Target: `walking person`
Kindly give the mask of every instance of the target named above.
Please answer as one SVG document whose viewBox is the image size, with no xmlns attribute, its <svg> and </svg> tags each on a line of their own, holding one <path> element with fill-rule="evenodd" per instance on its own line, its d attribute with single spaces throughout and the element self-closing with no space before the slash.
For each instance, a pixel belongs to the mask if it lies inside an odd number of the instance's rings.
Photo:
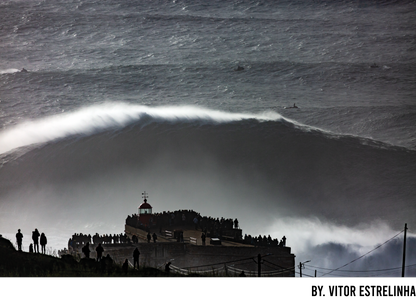
<svg viewBox="0 0 416 299">
<path fill-rule="evenodd" d="M 16 235 L 16 240 L 18 247 L 18 251 L 22 251 L 22 244 L 23 234 L 22 234 L 20 229 L 18 229 L 18 233 Z"/>
<path fill-rule="evenodd" d="M 44 233 L 42 232 L 41 236 L 40 237 L 40 242 L 42 254 L 46 254 L 46 249 L 47 239 Z"/>
<path fill-rule="evenodd" d="M 32 232 L 32 239 L 34 243 L 33 242 L 34 246 L 34 251 L 35 253 L 39 253 L 39 238 L 40 234 L 37 228 L 36 227 L 35 231 Z"/>
</svg>

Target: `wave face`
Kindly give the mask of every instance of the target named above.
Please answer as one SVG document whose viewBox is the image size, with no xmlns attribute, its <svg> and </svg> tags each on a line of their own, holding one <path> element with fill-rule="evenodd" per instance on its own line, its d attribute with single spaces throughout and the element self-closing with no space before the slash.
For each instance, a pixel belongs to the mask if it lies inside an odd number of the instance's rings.
<svg viewBox="0 0 416 299">
<path fill-rule="evenodd" d="M 15 134 L 15 130 L 39 129 L 37 142 L 47 140 L 51 141 L 22 153 L 20 157 L 4 162 L 0 173 L 2 205 L 16 205 L 18 201 L 30 202 L 30 207 L 36 209 L 39 200 L 59 210 L 52 219 L 62 213 L 84 213 L 88 219 L 94 218 L 92 209 L 102 203 L 101 196 L 105 198 L 105 204 L 99 218 L 120 219 L 139 205 L 141 190 L 148 190 L 154 199 L 154 206 L 161 210 L 189 207 L 216 215 L 230 211 L 250 220 L 250 210 L 267 217 L 312 216 L 350 225 L 382 219 L 395 227 L 400 227 L 404 218 L 412 222 L 414 210 L 412 202 L 416 194 L 416 189 L 412 181 L 416 172 L 416 152 L 357 137 L 336 135 L 296 125 L 275 114 L 265 116 L 232 114 L 186 107 L 156 109 L 137 106 L 129 107 L 128 114 L 122 105 L 110 113 L 105 109 L 98 113 L 92 108 L 65 116 L 59 121 L 53 118 L 38 122 L 31 126 L 12 129 L 8 134 Z M 47 192 L 42 199 L 31 196 Z M 121 201 L 126 209 L 117 210 Z M 11 137 L 6 134 L 1 137 L 3 141 Z M 88 112 L 91 117 L 85 118 L 83 113 Z M 21 133 L 15 139 L 23 138 Z M 13 155 L 13 151 L 3 158 Z"/>
<path fill-rule="evenodd" d="M 120 103 L 111 103 L 84 108 L 74 112 L 53 116 L 38 120 L 24 122 L 10 129 L 4 131 L 0 133 L 0 155 L 11 150 L 26 146 L 45 142 L 73 135 L 87 135 L 112 128 L 116 128 L 120 129 L 129 124 L 139 122 L 143 125 L 147 122 L 160 122 L 167 121 L 171 122 L 196 121 L 216 123 L 220 123 L 250 119 L 256 119 L 260 121 L 283 119 L 279 114 L 271 111 L 260 114 L 234 113 L 210 110 L 198 107 L 185 106 L 177 107 L 151 107 L 140 105 L 132 105 Z"/>
</svg>

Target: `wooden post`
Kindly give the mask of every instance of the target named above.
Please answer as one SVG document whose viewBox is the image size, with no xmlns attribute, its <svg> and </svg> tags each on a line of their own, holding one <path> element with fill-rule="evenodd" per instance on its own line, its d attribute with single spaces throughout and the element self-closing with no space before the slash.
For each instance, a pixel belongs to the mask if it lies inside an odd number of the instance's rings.
<svg viewBox="0 0 416 299">
<path fill-rule="evenodd" d="M 300 273 L 300 277 L 302 277 L 302 264 L 300 261 L 299 265 Z"/>
</svg>

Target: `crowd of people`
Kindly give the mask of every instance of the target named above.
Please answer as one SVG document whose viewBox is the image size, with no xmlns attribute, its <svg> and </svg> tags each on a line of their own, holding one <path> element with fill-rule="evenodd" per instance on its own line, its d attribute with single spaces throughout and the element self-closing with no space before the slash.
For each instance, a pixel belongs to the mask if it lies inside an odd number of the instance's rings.
<svg viewBox="0 0 416 299">
<path fill-rule="evenodd" d="M 231 230 L 239 228 L 239 224 L 237 219 L 216 218 L 205 216 L 201 216 L 200 213 L 190 210 L 178 210 L 173 212 L 167 211 L 153 214 L 150 220 L 150 227 L 157 227 L 161 230 L 177 226 L 194 226 L 196 230 L 200 230 L 206 232 L 208 236 L 215 236 L 220 237 L 224 233 Z M 139 215 L 134 214 L 126 218 L 126 224 L 133 227 L 149 231 L 149 227 L 142 224 L 139 219 L 140 219 Z"/>
<path fill-rule="evenodd" d="M 269 234 L 267 238 L 264 234 L 263 238 L 261 235 L 253 237 L 250 235 L 245 234 L 247 235 L 244 236 L 244 241 L 242 241 L 246 244 L 250 244 L 256 246 L 276 246 L 285 247 L 286 245 L 286 238 L 284 235 L 280 241 L 277 238 L 273 239 Z"/>
<path fill-rule="evenodd" d="M 150 223 L 150 227 L 159 227 L 161 232 L 162 230 L 177 226 L 194 226 L 196 230 L 201 230 L 204 234 L 204 236 L 220 238 L 224 236 L 233 237 L 237 241 L 247 244 L 251 244 L 255 246 L 286 246 L 286 237 L 284 236 L 279 240 L 270 236 L 252 236 L 246 234 L 243 239 L 238 219 L 215 218 L 208 216 L 202 216 L 198 213 L 192 210 L 178 210 L 173 212 L 167 211 L 153 214 Z M 149 227 L 142 224 L 139 220 L 139 215 L 135 214 L 128 216 L 126 220 L 127 225 L 149 231 Z"/>
<path fill-rule="evenodd" d="M 99 235 L 97 232 L 95 235 L 91 236 L 91 234 L 86 235 L 88 234 L 78 233 L 80 234 L 74 233 L 68 242 L 68 248 L 74 248 L 80 245 L 83 245 L 87 243 L 94 244 L 111 244 L 126 243 L 130 243 L 131 241 L 129 237 L 124 233 L 118 234 L 107 234 Z"/>
</svg>

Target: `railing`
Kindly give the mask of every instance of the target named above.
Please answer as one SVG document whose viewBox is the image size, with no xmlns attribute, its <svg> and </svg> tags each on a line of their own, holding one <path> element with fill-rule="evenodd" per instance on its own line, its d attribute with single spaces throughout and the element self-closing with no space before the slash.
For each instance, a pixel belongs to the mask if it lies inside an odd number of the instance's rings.
<svg viewBox="0 0 416 299">
<path fill-rule="evenodd" d="M 188 243 L 192 244 L 197 245 L 197 238 L 191 237 L 184 237 L 183 240 L 184 243 Z M 164 230 L 163 233 L 166 238 L 174 238 L 174 235 L 172 231 Z"/>
<path fill-rule="evenodd" d="M 172 231 L 164 230 L 164 233 L 165 237 L 169 238 L 173 238 L 173 232 Z"/>
</svg>

